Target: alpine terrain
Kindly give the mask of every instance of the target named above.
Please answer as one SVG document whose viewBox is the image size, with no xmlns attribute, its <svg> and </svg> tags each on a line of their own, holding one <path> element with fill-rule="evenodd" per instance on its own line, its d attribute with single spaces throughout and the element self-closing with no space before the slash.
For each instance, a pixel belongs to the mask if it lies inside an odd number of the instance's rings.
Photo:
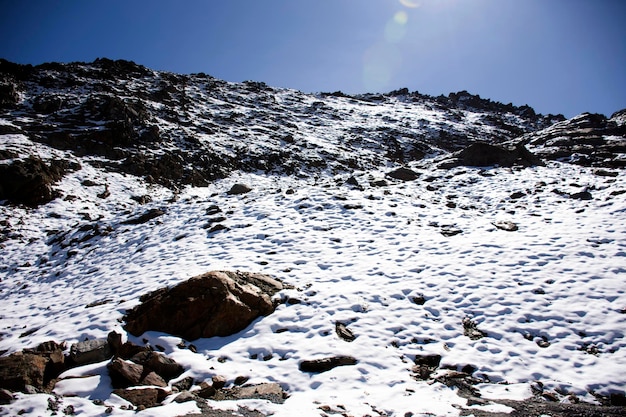
<svg viewBox="0 0 626 417">
<path fill-rule="evenodd" d="M 539 115 L 530 107 L 498 103 L 464 91 L 436 97 L 402 89 L 383 94 L 305 93 L 252 81 L 231 84 L 204 74 L 183 75 L 152 70 L 129 61 L 98 59 L 91 63 L 23 65 L 0 61 L 0 415 L 163 416 L 618 416 L 626 413 L 626 109 L 609 116 L 585 113 L 566 120 L 562 115 Z"/>
</svg>

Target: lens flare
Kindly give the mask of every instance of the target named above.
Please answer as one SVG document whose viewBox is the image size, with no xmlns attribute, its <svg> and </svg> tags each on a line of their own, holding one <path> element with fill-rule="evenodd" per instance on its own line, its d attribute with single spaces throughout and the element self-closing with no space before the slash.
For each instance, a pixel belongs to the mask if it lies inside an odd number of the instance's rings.
<svg viewBox="0 0 626 417">
<path fill-rule="evenodd" d="M 404 11 L 398 11 L 394 16 L 393 20 L 397 23 L 401 25 L 405 25 L 408 21 L 408 14 Z"/>
<path fill-rule="evenodd" d="M 400 3 L 404 6 L 408 8 L 416 8 L 420 7 L 420 3 L 418 1 L 414 0 L 399 0 Z"/>
</svg>

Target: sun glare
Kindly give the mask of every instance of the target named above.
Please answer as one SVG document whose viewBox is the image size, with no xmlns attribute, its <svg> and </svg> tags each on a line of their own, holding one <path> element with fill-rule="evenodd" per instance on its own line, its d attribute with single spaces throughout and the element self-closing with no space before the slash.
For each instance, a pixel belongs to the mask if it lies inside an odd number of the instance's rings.
<svg viewBox="0 0 626 417">
<path fill-rule="evenodd" d="M 420 6 L 420 4 L 418 1 L 414 0 L 399 0 L 400 3 L 404 6 L 408 8 L 416 8 Z"/>
</svg>

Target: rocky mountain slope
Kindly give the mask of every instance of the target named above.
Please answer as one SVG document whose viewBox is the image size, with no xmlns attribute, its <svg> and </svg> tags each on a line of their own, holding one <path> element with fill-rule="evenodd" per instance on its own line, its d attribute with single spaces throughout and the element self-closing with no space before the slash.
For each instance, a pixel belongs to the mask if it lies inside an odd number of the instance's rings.
<svg viewBox="0 0 626 417">
<path fill-rule="evenodd" d="M 0 368 L 29 370 L 0 373 L 0 389 L 0 415 L 107 414 L 138 415 L 354 415 L 524 415 L 524 400 L 533 397 L 533 409 L 556 415 L 620 415 L 624 412 L 626 296 L 622 287 L 626 246 L 626 111 L 607 116 L 586 113 L 565 121 L 562 116 L 536 114 L 530 107 L 500 104 L 465 92 L 433 97 L 403 90 L 382 94 L 304 93 L 254 82 L 228 83 L 203 74 L 183 75 L 154 71 L 128 61 L 97 60 L 92 63 L 18 65 L 0 59 L 0 304 Z M 195 328 L 194 312 L 203 313 L 198 277 L 212 278 L 205 291 L 224 298 L 219 318 L 247 314 L 233 334 L 172 331 L 186 319 Z M 140 303 L 194 283 L 160 313 Z M 146 311 L 138 328 L 128 324 L 133 311 Z M 184 299 L 195 300 L 194 307 L 175 309 Z M 203 318 L 204 328 L 222 327 Z"/>
</svg>

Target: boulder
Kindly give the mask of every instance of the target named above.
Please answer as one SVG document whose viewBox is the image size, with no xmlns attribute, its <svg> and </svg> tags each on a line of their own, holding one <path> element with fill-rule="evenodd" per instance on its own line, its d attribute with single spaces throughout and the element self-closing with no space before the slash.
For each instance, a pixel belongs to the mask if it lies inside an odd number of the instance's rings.
<svg viewBox="0 0 626 417">
<path fill-rule="evenodd" d="M 440 168 L 450 168 L 458 166 L 469 166 L 482 167 L 495 166 L 510 167 L 516 165 L 528 166 L 539 165 L 543 165 L 543 162 L 529 151 L 522 145 L 517 145 L 512 148 L 507 148 L 483 142 L 477 142 L 471 144 L 459 152 L 455 153 L 453 158 L 440 164 Z"/>
<path fill-rule="evenodd" d="M 217 336 L 226 336 L 239 332 L 259 317 L 272 313 L 275 309 L 270 297 L 284 288 L 281 282 L 267 275 L 241 272 L 213 271 L 187 280 L 172 288 L 164 288 L 142 297 L 139 305 L 126 313 L 125 320 L 125 329 L 137 337 L 148 330 L 164 332 L 182 337 L 187 340 Z"/>
<path fill-rule="evenodd" d="M 396 179 L 403 181 L 412 181 L 418 178 L 419 177 L 418 173 L 410 169 L 406 168 L 399 168 L 395 170 L 388 173 L 387 176 L 391 178 Z"/>
<path fill-rule="evenodd" d="M 161 389 L 155 388 L 143 388 L 139 389 L 116 389 L 112 393 L 130 402 L 137 407 L 146 408 L 157 406 L 167 396 L 167 392 Z"/>
<path fill-rule="evenodd" d="M 227 193 L 229 195 L 235 195 L 244 194 L 249 192 L 253 189 L 252 188 L 244 184 L 238 183 L 236 185 L 235 183 Z"/>
<path fill-rule="evenodd" d="M 73 364 L 77 366 L 101 362 L 111 358 L 113 355 L 108 342 L 107 339 L 92 339 L 73 344 L 70 349 L 70 355 L 69 357 Z"/>
<path fill-rule="evenodd" d="M 161 387 L 167 386 L 167 384 L 160 376 L 138 364 L 127 362 L 118 358 L 114 358 L 107 366 L 113 385 L 117 387 L 125 387 L 141 385 L 151 385 Z"/>
<path fill-rule="evenodd" d="M 39 355 L 21 352 L 17 352 L 8 356 L 0 357 L 0 387 L 12 391 L 24 391 L 28 385 L 39 389 L 43 388 L 47 359 Z"/>
</svg>

